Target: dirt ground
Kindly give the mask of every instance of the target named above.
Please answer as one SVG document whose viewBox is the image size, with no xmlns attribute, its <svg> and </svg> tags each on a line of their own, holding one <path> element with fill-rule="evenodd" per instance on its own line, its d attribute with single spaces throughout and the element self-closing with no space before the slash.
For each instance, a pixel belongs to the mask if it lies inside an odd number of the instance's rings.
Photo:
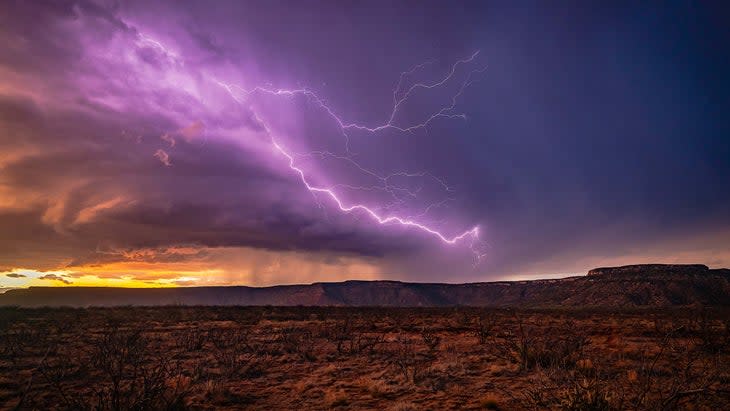
<svg viewBox="0 0 730 411">
<path fill-rule="evenodd" d="M 716 410 L 730 408 L 730 311 L 701 308 L 626 311 L 587 309 L 514 310 L 463 308 L 174 307 L 124 308 L 54 309 L 0 308 L 0 409 L 148 410 L 183 409 L 367 409 L 390 410 L 494 409 L 643 410 L 674 409 Z"/>
</svg>

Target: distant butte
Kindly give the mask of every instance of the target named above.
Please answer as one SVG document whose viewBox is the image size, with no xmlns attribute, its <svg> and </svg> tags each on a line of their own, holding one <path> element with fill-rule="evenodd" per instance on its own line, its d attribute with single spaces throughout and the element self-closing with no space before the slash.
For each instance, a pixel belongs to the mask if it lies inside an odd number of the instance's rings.
<svg viewBox="0 0 730 411">
<path fill-rule="evenodd" d="M 603 267 L 590 270 L 587 274 L 588 276 L 601 275 L 644 274 L 644 275 L 663 274 L 692 274 L 707 273 L 711 271 L 708 266 L 701 264 L 639 264 L 635 265 L 630 265 L 615 267 Z"/>
</svg>

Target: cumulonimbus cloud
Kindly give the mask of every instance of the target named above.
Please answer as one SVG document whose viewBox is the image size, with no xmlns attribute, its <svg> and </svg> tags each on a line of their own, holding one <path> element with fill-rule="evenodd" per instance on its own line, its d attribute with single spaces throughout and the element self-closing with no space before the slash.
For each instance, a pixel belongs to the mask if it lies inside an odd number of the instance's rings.
<svg viewBox="0 0 730 411">
<path fill-rule="evenodd" d="M 38 13 L 37 19 L 48 24 L 28 26 L 27 22 L 9 22 L 2 30 L 11 37 L 30 29 L 28 47 L 5 51 L 5 58 L 15 57 L 13 64 L 4 66 L 14 77 L 34 84 L 42 78 L 57 95 L 35 94 L 33 89 L 10 89 L 14 96 L 0 101 L 2 113 L 14 113 L 12 122 L 5 122 L 6 132 L 23 141 L 23 152 L 9 140 L 1 142 L 15 157 L 6 156 L 1 185 L 17 199 L 12 213 L 24 213 L 24 219 L 40 213 L 41 222 L 51 226 L 61 242 L 79 248 L 69 256 L 75 260 L 87 259 L 98 250 L 100 241 L 116 248 L 164 247 L 190 243 L 200 247 L 234 247 L 352 253 L 367 256 L 381 255 L 407 249 L 422 241 L 416 238 L 391 239 L 389 234 L 369 230 L 366 219 L 323 212 L 323 206 L 305 190 L 263 138 L 260 122 L 217 86 L 198 82 L 189 72 L 181 73 L 170 53 L 114 12 L 81 2 L 70 8 L 53 11 L 30 3 L 21 14 Z M 36 61 L 63 55 L 59 62 L 66 67 L 82 68 L 83 75 L 71 72 L 61 75 Z M 326 113 L 313 113 L 309 132 L 329 135 Z M 118 85 L 116 70 L 137 73 L 136 87 Z M 157 85 L 167 72 L 182 75 L 175 84 L 178 89 Z M 119 60 L 107 60 L 106 48 L 118 50 Z M 303 103 L 293 99 L 286 110 L 295 111 Z M 69 95 L 78 103 L 69 105 L 58 102 Z M 65 24 L 75 19 L 83 23 L 72 29 Z M 216 139 L 200 138 L 205 134 L 224 136 Z M 195 93 L 220 93 L 216 95 L 196 97 Z M 48 36 L 64 40 L 46 43 Z M 176 232 L 174 240 L 169 237 L 170 229 Z M 175 165 L 174 174 L 164 170 Z M 55 144 L 64 135 L 64 145 Z M 157 135 L 167 147 L 160 147 Z M 45 239 L 49 246 L 57 240 Z"/>
</svg>

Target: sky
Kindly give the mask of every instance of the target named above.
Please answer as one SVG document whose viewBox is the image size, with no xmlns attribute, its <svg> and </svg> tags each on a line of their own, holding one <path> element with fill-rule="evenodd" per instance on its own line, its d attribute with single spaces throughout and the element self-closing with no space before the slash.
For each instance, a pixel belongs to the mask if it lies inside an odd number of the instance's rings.
<svg viewBox="0 0 730 411">
<path fill-rule="evenodd" d="M 730 267 L 730 67 L 728 11 L 720 2 L 534 2 L 512 1 L 445 2 L 433 1 L 18 1 L 0 3 L 0 288 L 34 286 L 116 286 L 267 285 L 355 279 L 453 283 L 582 275 L 592 267 L 638 263 L 703 263 L 713 267 Z"/>
</svg>

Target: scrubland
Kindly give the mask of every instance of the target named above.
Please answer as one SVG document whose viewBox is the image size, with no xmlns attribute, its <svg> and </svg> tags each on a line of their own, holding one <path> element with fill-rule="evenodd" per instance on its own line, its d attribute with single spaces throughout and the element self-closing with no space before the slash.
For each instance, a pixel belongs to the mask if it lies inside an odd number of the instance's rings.
<svg viewBox="0 0 730 411">
<path fill-rule="evenodd" d="M 592 410 L 730 409 L 730 313 L 727 309 L 693 308 L 626 310 L 584 308 L 525 310 L 462 308 L 175 307 L 65 308 L 0 308 L 0 409 L 74 410 L 347 409 L 411 410 L 434 409 L 541 409 Z"/>
</svg>

